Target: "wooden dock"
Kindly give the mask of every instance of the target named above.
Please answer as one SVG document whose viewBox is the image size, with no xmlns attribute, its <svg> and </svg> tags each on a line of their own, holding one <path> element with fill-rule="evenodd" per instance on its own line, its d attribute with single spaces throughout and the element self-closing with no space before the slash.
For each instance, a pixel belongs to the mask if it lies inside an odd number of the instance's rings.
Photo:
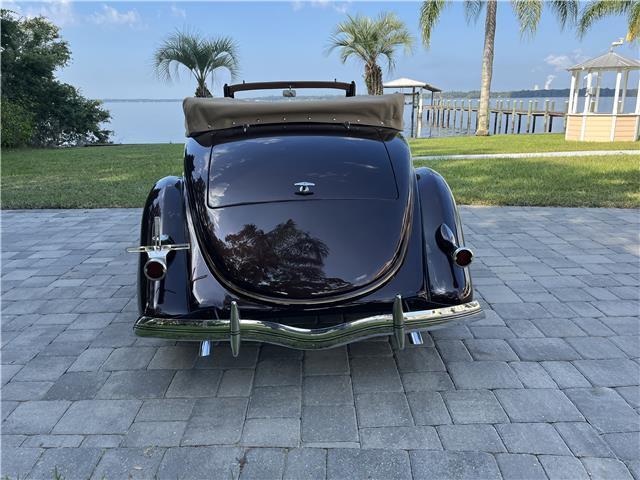
<svg viewBox="0 0 640 480">
<path fill-rule="evenodd" d="M 541 132 L 546 133 L 552 131 L 554 119 L 562 119 L 564 124 L 566 117 L 566 109 L 568 102 L 565 102 L 564 111 L 556 111 L 556 101 L 544 100 L 540 101 L 534 100 L 527 101 L 519 100 L 497 100 L 490 107 L 490 128 L 493 134 L 503 133 L 505 134 L 536 133 L 536 123 L 542 126 Z M 426 113 L 426 122 L 432 127 L 459 130 L 472 134 L 477 128 L 478 101 L 472 100 L 456 100 L 434 99 L 432 104 L 424 106 Z M 418 116 L 418 128 L 421 128 L 422 119 Z"/>
</svg>

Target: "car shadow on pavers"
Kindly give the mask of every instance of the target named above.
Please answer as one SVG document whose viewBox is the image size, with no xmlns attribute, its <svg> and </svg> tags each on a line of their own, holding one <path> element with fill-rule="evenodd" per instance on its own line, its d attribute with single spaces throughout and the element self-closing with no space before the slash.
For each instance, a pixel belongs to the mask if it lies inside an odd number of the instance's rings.
<svg viewBox="0 0 640 480">
<path fill-rule="evenodd" d="M 198 357 L 198 345 L 135 337 L 131 329 L 135 317 L 135 258 L 98 244 L 106 238 L 124 245 L 136 244 L 139 210 L 3 212 L 4 230 L 12 232 L 2 245 L 12 256 L 3 263 L 2 366 L 2 478 L 53 478 L 54 472 L 69 480 L 79 478 L 289 478 L 617 478 L 640 478 L 637 456 L 640 421 L 638 285 L 637 257 L 627 252 L 638 252 L 638 213 L 626 210 L 462 207 L 468 245 L 476 251 L 472 277 L 487 317 L 473 324 L 440 329 L 423 336 L 424 344 L 397 351 L 385 337 L 326 351 L 303 352 L 274 346 L 243 343 L 238 358 L 234 358 L 228 345 L 214 345 L 210 357 Z M 30 257 L 44 242 L 70 262 L 62 268 Z M 591 262 L 580 264 L 574 252 L 583 252 Z M 100 276 L 88 266 L 100 264 Z"/>
</svg>

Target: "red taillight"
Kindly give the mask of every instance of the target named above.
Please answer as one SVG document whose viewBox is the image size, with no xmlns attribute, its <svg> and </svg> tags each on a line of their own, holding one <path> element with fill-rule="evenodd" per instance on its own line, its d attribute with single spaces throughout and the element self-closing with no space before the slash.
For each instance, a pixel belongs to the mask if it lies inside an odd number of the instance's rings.
<svg viewBox="0 0 640 480">
<path fill-rule="evenodd" d="M 154 281 L 162 280 L 166 274 L 166 264 L 159 260 L 153 259 L 149 259 L 144 266 L 144 274 L 149 280 Z"/>
<path fill-rule="evenodd" d="M 456 264 L 461 267 L 465 267 L 471 264 L 473 257 L 473 253 L 470 249 L 462 247 L 455 250 L 453 255 L 453 259 Z"/>
</svg>

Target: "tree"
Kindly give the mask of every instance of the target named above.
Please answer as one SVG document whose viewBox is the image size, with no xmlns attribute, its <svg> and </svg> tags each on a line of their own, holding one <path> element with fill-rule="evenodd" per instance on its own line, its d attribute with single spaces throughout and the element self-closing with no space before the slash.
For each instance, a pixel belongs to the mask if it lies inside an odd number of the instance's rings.
<svg viewBox="0 0 640 480">
<path fill-rule="evenodd" d="M 355 57 L 364 63 L 364 79 L 369 95 L 379 95 L 383 94 L 382 79 L 382 70 L 377 61 L 383 56 L 386 60 L 390 72 L 394 67 L 396 50 L 400 47 L 404 47 L 405 51 L 412 51 L 414 39 L 403 22 L 394 13 L 381 13 L 376 19 L 365 16 L 348 16 L 347 20 L 338 24 L 330 38 L 330 43 L 327 53 L 339 48 L 340 58 L 343 64 L 351 57 Z"/>
<path fill-rule="evenodd" d="M 55 77 L 55 71 L 67 65 L 72 56 L 69 46 L 60 36 L 59 29 L 44 17 L 24 18 L 9 10 L 0 10 L 2 53 L 2 146 L 15 147 L 24 145 L 47 146 L 72 145 L 95 142 L 108 142 L 110 132 L 100 125 L 110 119 L 109 112 L 100 108 L 100 102 L 84 98 L 75 87 L 58 81 Z"/>
<path fill-rule="evenodd" d="M 2 145 L 8 148 L 25 145 L 44 146 L 55 146 L 108 141 L 110 132 L 102 128 L 101 123 L 109 121 L 110 116 L 108 112 L 100 108 L 100 102 L 84 98 L 75 87 L 58 81 L 55 77 L 55 71 L 67 65 L 71 57 L 69 46 L 60 36 L 58 28 L 43 17 L 23 18 L 8 10 L 2 9 L 0 13 L 0 24 L 2 53 L 1 57 L 2 121 Z"/>
<path fill-rule="evenodd" d="M 34 120 L 32 114 L 20 104 L 10 100 L 6 96 L 2 96 L 1 114 L 2 138 L 2 147 L 15 147 L 28 144 L 34 132 Z"/>
<path fill-rule="evenodd" d="M 578 23 L 578 31 L 580 36 L 583 36 L 590 27 L 595 23 L 605 17 L 613 15 L 623 15 L 627 16 L 628 28 L 626 40 L 630 42 L 640 39 L 640 0 L 593 0 L 588 3 L 581 13 Z"/>
<path fill-rule="evenodd" d="M 233 78 L 238 74 L 238 59 L 237 44 L 229 37 L 219 37 L 211 39 L 205 38 L 195 33 L 183 32 L 178 31 L 167 38 L 156 51 L 154 57 L 154 64 L 157 76 L 171 82 L 173 76 L 178 78 L 180 67 L 187 69 L 196 80 L 197 86 L 195 93 L 195 97 L 212 97 L 211 93 L 207 86 L 207 78 L 210 77 L 213 84 L 215 71 L 222 68 L 227 69 Z"/>
<path fill-rule="evenodd" d="M 486 6 L 485 25 L 485 35 L 483 51 L 480 96 L 478 111 L 478 127 L 475 135 L 485 136 L 489 134 L 489 104 L 493 65 L 497 8 L 497 0 L 467 0 L 464 5 L 467 22 L 476 21 Z M 537 28 L 545 2 L 558 17 L 562 28 L 569 22 L 574 22 L 577 16 L 578 4 L 577 0 L 555 0 L 546 2 L 542 0 L 511 0 L 511 4 L 520 26 L 521 36 L 533 35 Z M 442 12 L 451 2 L 450 0 L 428 0 L 423 2 L 420 13 L 420 25 L 424 46 L 429 48 L 433 30 Z"/>
</svg>

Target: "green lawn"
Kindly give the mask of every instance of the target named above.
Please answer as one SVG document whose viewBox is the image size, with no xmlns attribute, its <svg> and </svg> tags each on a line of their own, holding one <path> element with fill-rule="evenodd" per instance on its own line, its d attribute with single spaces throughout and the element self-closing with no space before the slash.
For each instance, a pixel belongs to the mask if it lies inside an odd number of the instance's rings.
<svg viewBox="0 0 640 480">
<path fill-rule="evenodd" d="M 499 205 L 559 206 L 570 207 L 609 207 L 640 208 L 640 156 L 612 156 L 493 159 L 415 161 L 416 166 L 427 166 L 442 174 L 449 184 L 459 204 Z"/>
<path fill-rule="evenodd" d="M 24 149 L 2 152 L 2 176 L 1 180 L 2 208 L 87 208 L 110 207 L 141 207 L 155 181 L 167 175 L 179 175 L 182 171 L 182 160 L 183 144 L 155 144 L 151 145 L 132 145 L 59 149 Z"/>
<path fill-rule="evenodd" d="M 182 170 L 182 144 L 134 145 L 41 150 L 27 149 L 2 151 L 2 171 L 1 182 L 2 208 L 64 208 L 141 207 L 152 184 L 163 176 L 180 174 Z M 432 167 L 448 180 L 459 204 L 629 207 L 640 207 L 640 156 L 612 156 L 588 157 L 417 161 L 415 165 Z M 414 154 L 509 152 L 563 150 L 574 150 L 578 148 L 637 148 L 637 144 L 567 144 L 559 135 L 497 136 L 488 138 L 466 137 L 412 141 Z"/>
<path fill-rule="evenodd" d="M 563 134 L 538 134 L 534 135 L 499 135 L 484 137 L 454 137 L 413 139 L 409 141 L 414 156 L 429 155 L 487 154 L 492 153 L 518 153 L 541 152 L 598 150 L 640 150 L 640 142 L 586 142 L 566 141 Z"/>
</svg>

